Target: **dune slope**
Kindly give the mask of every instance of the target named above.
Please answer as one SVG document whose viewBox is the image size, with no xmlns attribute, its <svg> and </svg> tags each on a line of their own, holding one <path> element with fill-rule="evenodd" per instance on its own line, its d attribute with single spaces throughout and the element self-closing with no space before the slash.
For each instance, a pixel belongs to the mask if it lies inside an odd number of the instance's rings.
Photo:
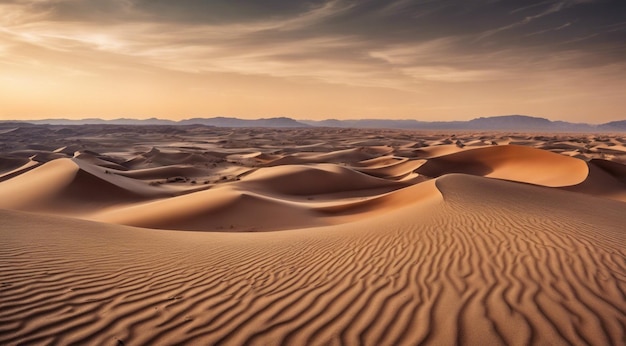
<svg viewBox="0 0 626 346">
<path fill-rule="evenodd" d="M 173 195 L 169 190 L 151 186 L 139 181 L 107 173 L 103 168 L 80 161 L 67 158 L 53 160 L 10 179 L 0 182 L 0 208 L 75 215 L 98 209 L 102 207 Z"/>
<path fill-rule="evenodd" d="M 243 190 L 238 189 L 232 186 L 227 186 L 198 192 L 176 197 L 110 209 L 90 215 L 89 219 L 106 222 L 148 228 L 177 230 L 212 231 L 233 231 L 242 232 L 276 230 L 324 225 L 323 220 L 317 218 L 315 213 L 307 208 L 285 201 Z"/>
</svg>

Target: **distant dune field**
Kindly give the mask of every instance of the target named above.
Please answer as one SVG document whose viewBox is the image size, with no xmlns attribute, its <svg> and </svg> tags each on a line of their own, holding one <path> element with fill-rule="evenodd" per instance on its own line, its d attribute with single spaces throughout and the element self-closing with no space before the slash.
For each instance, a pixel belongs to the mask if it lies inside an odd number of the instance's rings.
<svg viewBox="0 0 626 346">
<path fill-rule="evenodd" d="M 394 130 L 327 128 L 216 128 L 200 126 L 35 125 L 24 128 L 14 124 L 0 132 L 0 345 L 60 344 L 69 345 L 347 344 L 385 345 L 444 344 L 509 345 L 626 344 L 626 139 L 623 135 L 541 134 L 482 132 L 447 133 Z"/>
</svg>

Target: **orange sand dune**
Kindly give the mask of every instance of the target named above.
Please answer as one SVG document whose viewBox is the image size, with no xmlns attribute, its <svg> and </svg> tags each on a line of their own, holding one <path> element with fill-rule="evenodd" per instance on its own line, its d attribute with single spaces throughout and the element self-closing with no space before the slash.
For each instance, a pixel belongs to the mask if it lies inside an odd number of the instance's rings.
<svg viewBox="0 0 626 346">
<path fill-rule="evenodd" d="M 321 217 L 327 217 L 329 221 L 336 224 L 340 223 L 351 222 L 376 215 L 385 214 L 391 211 L 403 208 L 435 198 L 441 198 L 441 195 L 435 186 L 435 180 L 421 181 L 412 186 L 386 193 L 359 199 L 332 203 L 321 203 L 310 206 L 314 211 L 321 213 Z"/>
<path fill-rule="evenodd" d="M 66 214 L 74 214 L 100 208 L 105 206 L 132 202 L 150 198 L 170 196 L 173 194 L 167 189 L 158 187 L 153 187 L 143 183 L 114 175 L 105 173 L 103 169 L 76 160 L 66 159 L 56 159 L 36 168 L 4 182 L 0 183 L 0 193 L 3 197 L 0 201 L 0 208 L 13 209 L 31 211 L 54 212 Z"/>
<path fill-rule="evenodd" d="M 134 226 L 163 229 L 202 230 L 260 231 L 318 226 L 330 223 L 323 218 L 337 216 L 329 210 L 353 209 L 351 200 L 343 201 L 351 197 L 365 198 L 406 187 L 407 183 L 397 183 L 368 176 L 343 167 L 327 164 L 319 164 L 308 166 L 284 166 L 261 169 L 245 177 L 242 181 L 206 191 L 192 193 L 182 196 L 105 211 L 89 217 L 90 219 Z M 296 196 L 296 201 L 284 199 L 288 196 Z M 338 199 L 335 203 L 328 199 Z M 260 218 L 268 221 L 259 222 Z M 321 207 L 319 199 L 324 203 Z M 324 213 L 318 213 L 323 209 Z"/>
<path fill-rule="evenodd" d="M 355 167 L 355 170 L 373 176 L 388 179 L 401 179 L 409 175 L 426 162 L 426 160 L 407 160 L 402 162 L 396 162 L 396 163 L 383 166 L 375 167 Z"/>
<path fill-rule="evenodd" d="M 588 168 L 584 161 L 556 154 L 546 151 L 520 146 L 509 145 L 501 146 L 483 147 L 438 157 L 431 159 L 415 171 L 428 176 L 435 177 L 448 173 L 463 173 L 554 187 L 574 185 L 582 182 L 588 174 Z"/>
<path fill-rule="evenodd" d="M 107 210 L 89 217 L 90 219 L 112 223 L 151 228 L 206 231 L 262 231 L 309 227 L 327 224 L 322 220 L 317 218 L 315 213 L 302 206 L 255 193 L 239 190 L 231 186 L 227 186 L 167 199 Z"/>
<path fill-rule="evenodd" d="M 201 177 L 210 175 L 210 170 L 196 167 L 192 165 L 170 165 L 152 168 L 138 169 L 128 171 L 113 171 L 116 175 L 143 180 L 160 179 L 165 179 L 173 177 Z"/>
<path fill-rule="evenodd" d="M 437 157 L 451 154 L 459 152 L 464 150 L 464 149 L 455 144 L 437 144 L 437 145 L 422 147 L 418 149 L 414 149 L 413 152 L 414 157 L 417 157 L 423 159 L 433 158 Z"/>
<path fill-rule="evenodd" d="M 314 195 L 379 188 L 388 188 L 395 189 L 407 186 L 406 184 L 381 179 L 363 174 L 348 168 L 330 164 L 319 164 L 315 165 L 286 165 L 260 169 L 244 177 L 240 186 L 247 189 L 258 189 L 286 195 Z"/>
<path fill-rule="evenodd" d="M 352 163 L 351 166 L 357 168 L 380 168 L 390 166 L 407 161 L 409 160 L 403 157 L 399 157 L 391 155 L 385 155 L 369 159 L 363 160 L 358 162 Z"/>
</svg>

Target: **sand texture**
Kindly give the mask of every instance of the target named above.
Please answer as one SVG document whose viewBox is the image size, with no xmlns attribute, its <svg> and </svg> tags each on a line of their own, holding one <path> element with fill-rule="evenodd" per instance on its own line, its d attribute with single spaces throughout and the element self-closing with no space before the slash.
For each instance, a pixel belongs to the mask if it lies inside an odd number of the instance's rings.
<svg viewBox="0 0 626 346">
<path fill-rule="evenodd" d="M 95 345 L 275 345 L 363 344 L 368 345 L 461 344 L 484 345 L 571 344 L 626 345 L 626 139 L 621 135 L 472 133 L 424 133 L 396 130 L 309 129 L 233 129 L 196 126 L 88 126 L 14 127 L 0 131 L 0 345 L 60 344 Z"/>
</svg>

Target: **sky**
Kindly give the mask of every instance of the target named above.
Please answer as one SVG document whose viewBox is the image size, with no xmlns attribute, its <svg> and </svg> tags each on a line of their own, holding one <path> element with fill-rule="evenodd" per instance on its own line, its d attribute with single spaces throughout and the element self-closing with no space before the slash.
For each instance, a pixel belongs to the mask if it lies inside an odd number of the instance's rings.
<svg viewBox="0 0 626 346">
<path fill-rule="evenodd" d="M 626 118 L 626 1 L 622 0 L 293 0 L 0 0 L 0 119 L 157 117 L 177 120 L 195 117 L 228 116 L 246 118 L 286 116 L 298 119 L 348 119 L 363 118 L 437 120 L 464 120 L 482 116 L 522 114 L 576 122 L 599 123 Z"/>
</svg>

